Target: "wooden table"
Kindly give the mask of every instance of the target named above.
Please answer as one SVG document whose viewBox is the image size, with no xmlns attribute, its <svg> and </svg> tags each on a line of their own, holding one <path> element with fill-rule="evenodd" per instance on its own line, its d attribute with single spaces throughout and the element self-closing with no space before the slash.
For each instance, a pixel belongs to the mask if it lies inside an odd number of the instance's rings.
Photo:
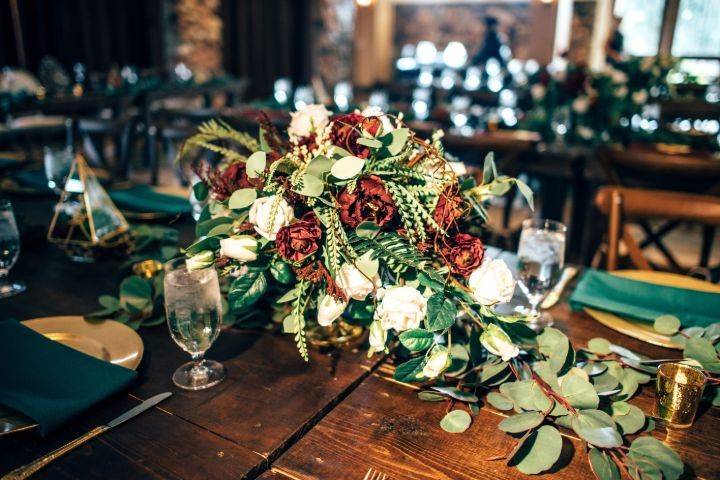
<svg viewBox="0 0 720 480">
<path fill-rule="evenodd" d="M 500 479 L 525 477 L 519 471 L 487 458 L 510 451 L 514 440 L 496 429 L 504 414 L 484 404 L 467 432 L 458 436 L 443 432 L 437 424 L 445 412 L 445 404 L 419 402 L 412 387 L 389 380 L 391 365 L 377 357 L 369 362 L 362 351 L 345 351 L 333 356 L 312 351 L 310 364 L 300 361 L 291 338 L 267 333 L 225 330 L 207 356 L 222 361 L 228 369 L 228 380 L 205 392 L 184 392 L 173 386 L 169 375 L 188 358 L 171 340 L 164 325 L 140 331 L 146 349 L 138 382 L 125 394 L 118 395 L 44 439 L 29 433 L 0 437 L 0 474 L 26 463 L 158 392 L 173 390 L 172 398 L 140 417 L 109 432 L 62 458 L 38 474 L 36 478 L 117 479 L 191 479 L 260 478 L 265 480 L 312 479 L 363 479 L 371 466 L 395 479 Z M 51 202 L 27 198 L 13 201 L 24 230 L 23 251 L 12 276 L 28 283 L 28 293 L 0 301 L 0 316 L 21 319 L 63 314 L 81 314 L 94 309 L 98 294 L 114 292 L 122 275 L 117 271 L 117 262 L 105 261 L 89 265 L 73 264 L 42 239 L 51 211 Z M 691 430 L 669 432 L 659 423 L 654 434 L 676 448 L 688 466 L 689 477 L 720 478 L 717 460 L 720 449 L 720 414 L 714 408 L 703 413 Z M 657 358 L 677 357 L 677 353 L 621 336 L 561 304 L 553 310 L 558 326 L 578 345 L 597 335 Z M 548 472 L 543 477 L 591 478 L 581 443 L 568 431 L 562 460 L 563 470 Z M 632 401 L 647 413 L 653 404 L 652 389 L 647 387 Z M 192 236 L 189 222 L 179 223 L 184 242 Z"/>
</svg>

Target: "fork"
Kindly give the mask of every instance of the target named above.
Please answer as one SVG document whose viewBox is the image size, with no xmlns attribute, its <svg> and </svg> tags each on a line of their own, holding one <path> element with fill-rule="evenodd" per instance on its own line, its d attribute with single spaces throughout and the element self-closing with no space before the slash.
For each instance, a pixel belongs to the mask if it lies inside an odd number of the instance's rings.
<svg viewBox="0 0 720 480">
<path fill-rule="evenodd" d="M 386 474 L 379 471 L 371 467 L 372 468 L 369 468 L 363 480 L 392 480 Z"/>
</svg>

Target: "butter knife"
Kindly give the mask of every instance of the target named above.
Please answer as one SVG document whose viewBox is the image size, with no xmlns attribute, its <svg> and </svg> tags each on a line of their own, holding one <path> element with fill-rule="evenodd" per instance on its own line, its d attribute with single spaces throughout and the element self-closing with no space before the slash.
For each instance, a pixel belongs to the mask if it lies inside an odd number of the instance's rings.
<svg viewBox="0 0 720 480">
<path fill-rule="evenodd" d="M 548 309 L 554 306 L 559 300 L 562 293 L 568 284 L 575 276 L 578 272 L 578 269 L 574 267 L 569 266 L 564 269 L 558 282 L 542 302 L 541 307 L 543 309 Z"/>
<path fill-rule="evenodd" d="M 74 440 L 38 459 L 28 464 L 18 468 L 3 476 L 0 480 L 22 480 L 27 478 L 50 463 L 79 446 L 94 438 L 110 429 L 119 425 L 129 420 L 151 408 L 171 396 L 173 392 L 166 392 L 153 396 L 104 425 L 99 426 Z"/>
</svg>

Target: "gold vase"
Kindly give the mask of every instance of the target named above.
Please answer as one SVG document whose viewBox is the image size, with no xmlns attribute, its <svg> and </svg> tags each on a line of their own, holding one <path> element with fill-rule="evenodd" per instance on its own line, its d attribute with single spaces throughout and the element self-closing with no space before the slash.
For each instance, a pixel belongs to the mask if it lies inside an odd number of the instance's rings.
<svg viewBox="0 0 720 480">
<path fill-rule="evenodd" d="M 319 349 L 328 348 L 342 348 L 351 347 L 359 344 L 363 336 L 365 330 L 362 326 L 350 324 L 339 318 L 329 326 L 324 327 L 319 325 L 309 328 L 306 335 L 308 343 L 312 346 Z"/>
</svg>

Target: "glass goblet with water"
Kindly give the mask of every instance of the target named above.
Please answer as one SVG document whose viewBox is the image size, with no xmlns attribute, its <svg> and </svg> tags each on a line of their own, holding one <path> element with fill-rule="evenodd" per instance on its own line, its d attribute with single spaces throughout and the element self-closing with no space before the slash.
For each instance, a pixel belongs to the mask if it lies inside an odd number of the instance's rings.
<svg viewBox="0 0 720 480">
<path fill-rule="evenodd" d="M 14 265 L 18 258 L 20 249 L 20 239 L 12 207 L 9 201 L 4 200 L 0 200 L 0 299 L 24 292 L 26 288 L 24 284 L 20 282 L 11 282 L 7 279 L 9 271 Z"/>
<path fill-rule="evenodd" d="M 214 268 L 188 271 L 184 259 L 180 258 L 168 262 L 165 266 L 164 288 L 166 316 L 172 338 L 180 347 L 191 355 L 192 361 L 181 366 L 173 373 L 173 381 L 179 387 L 191 390 L 205 389 L 216 385 L 225 378 L 225 368 L 220 362 L 204 359 L 204 354 L 218 337 L 222 321 L 221 295 L 217 273 Z"/>
<path fill-rule="evenodd" d="M 518 284 L 530 303 L 530 308 L 527 314 L 530 318 L 531 327 L 539 328 L 552 325 L 553 321 L 551 316 L 546 312 L 540 312 L 538 306 L 558 281 L 564 265 L 566 226 L 562 223 L 551 220 L 539 219 L 528 219 L 523 222 L 518 251 Z"/>
</svg>

